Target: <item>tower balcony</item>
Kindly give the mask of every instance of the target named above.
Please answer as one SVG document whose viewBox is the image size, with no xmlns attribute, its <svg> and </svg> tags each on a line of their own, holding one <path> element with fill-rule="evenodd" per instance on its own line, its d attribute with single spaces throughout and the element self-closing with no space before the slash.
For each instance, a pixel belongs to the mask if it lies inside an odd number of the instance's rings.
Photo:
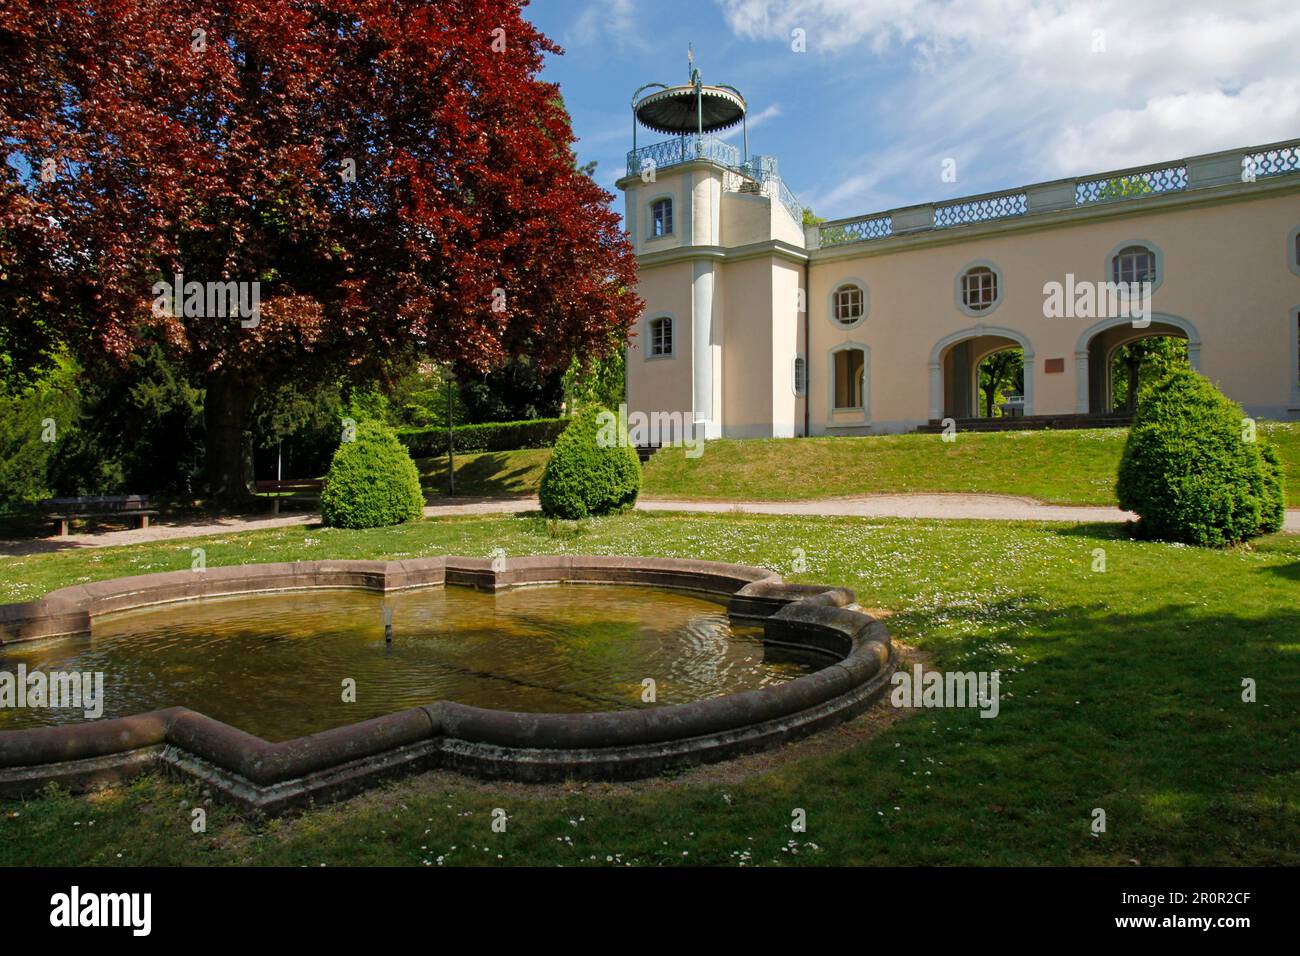
<svg viewBox="0 0 1300 956">
<path fill-rule="evenodd" d="M 627 155 L 627 176 L 637 176 L 650 169 L 658 170 L 689 162 L 708 161 L 726 169 L 722 184 L 725 191 L 761 195 L 781 202 L 797 222 L 802 222 L 802 206 L 780 176 L 776 157 L 755 155 L 742 162 L 742 152 L 735 146 L 713 135 L 687 134 L 629 151 Z"/>
<path fill-rule="evenodd" d="M 629 151 L 627 155 L 627 175 L 640 175 L 645 168 L 659 169 L 692 161 L 705 160 L 733 169 L 741 165 L 741 151 L 735 146 L 714 135 L 687 134 Z"/>
</svg>

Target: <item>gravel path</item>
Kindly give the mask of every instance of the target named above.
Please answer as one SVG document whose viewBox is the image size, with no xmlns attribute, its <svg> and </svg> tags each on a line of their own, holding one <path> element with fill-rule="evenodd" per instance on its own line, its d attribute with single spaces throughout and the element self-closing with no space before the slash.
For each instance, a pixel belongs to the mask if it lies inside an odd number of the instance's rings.
<svg viewBox="0 0 1300 956">
<path fill-rule="evenodd" d="M 746 513 L 776 515 L 849 516 L 887 518 L 1010 520 L 1069 522 L 1122 522 L 1134 515 L 1113 507 L 1047 505 L 1030 498 L 975 494 L 884 494 L 856 497 L 784 502 L 687 501 L 666 499 L 643 499 L 637 503 L 638 510 L 655 512 L 672 511 L 699 513 Z M 277 516 L 259 515 L 169 520 L 152 524 L 151 528 L 78 534 L 32 540 L 0 541 L 0 555 L 15 556 L 80 548 L 125 545 L 283 527 L 315 525 L 320 521 L 317 513 L 304 512 Z M 511 498 L 459 498 L 452 502 L 438 502 L 425 508 L 425 517 L 449 517 L 538 511 L 537 497 Z M 1285 531 L 1300 534 L 1300 508 L 1287 512 Z"/>
</svg>

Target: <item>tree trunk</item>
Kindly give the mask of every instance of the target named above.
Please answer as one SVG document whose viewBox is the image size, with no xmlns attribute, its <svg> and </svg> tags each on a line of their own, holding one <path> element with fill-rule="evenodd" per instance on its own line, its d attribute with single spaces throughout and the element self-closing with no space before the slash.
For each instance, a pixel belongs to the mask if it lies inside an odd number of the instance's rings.
<svg viewBox="0 0 1300 956">
<path fill-rule="evenodd" d="M 230 375 L 218 373 L 208 378 L 204 403 L 205 441 L 205 468 L 207 492 L 211 499 L 226 504 L 251 504 L 254 499 L 250 489 L 251 471 L 247 466 L 247 431 L 249 415 L 255 393 L 254 389 Z"/>
<path fill-rule="evenodd" d="M 1137 395 L 1139 379 L 1140 360 L 1134 355 L 1130 355 L 1127 360 L 1127 373 L 1128 385 L 1126 399 L 1126 411 L 1130 413 L 1134 412 L 1136 408 Z"/>
</svg>

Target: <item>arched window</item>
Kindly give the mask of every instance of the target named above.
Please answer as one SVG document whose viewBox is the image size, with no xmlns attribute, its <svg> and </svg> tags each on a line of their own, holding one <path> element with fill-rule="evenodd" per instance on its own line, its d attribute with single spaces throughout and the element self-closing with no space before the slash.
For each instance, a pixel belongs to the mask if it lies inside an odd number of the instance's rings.
<svg viewBox="0 0 1300 956">
<path fill-rule="evenodd" d="M 803 355 L 796 355 L 793 360 L 792 367 L 792 385 L 793 391 L 796 396 L 802 396 L 806 395 L 807 387 L 807 373 L 806 360 Z"/>
<path fill-rule="evenodd" d="M 671 198 L 663 198 L 651 203 L 651 238 L 670 235 L 673 231 L 673 207 Z"/>
<path fill-rule="evenodd" d="M 864 287 L 856 283 L 845 283 L 836 288 L 832 296 L 832 310 L 833 317 L 837 323 L 843 326 L 851 326 L 856 324 L 864 317 L 866 308 L 866 293 Z"/>
<path fill-rule="evenodd" d="M 1111 264 L 1112 280 L 1117 283 L 1133 284 L 1147 282 L 1154 285 L 1158 282 L 1156 256 L 1153 250 L 1144 245 L 1130 245 L 1122 248 L 1113 255 Z"/>
<path fill-rule="evenodd" d="M 650 354 L 654 358 L 674 355 L 673 320 L 667 317 L 661 317 L 652 320 L 649 324 Z"/>
<path fill-rule="evenodd" d="M 864 405 L 864 389 L 865 357 L 862 349 L 852 348 L 844 348 L 834 354 L 834 406 L 835 410 L 854 409 L 862 409 Z"/>
<path fill-rule="evenodd" d="M 1286 252 L 1287 262 L 1291 271 L 1297 275 L 1300 275 L 1300 226 L 1298 226 L 1290 232 L 1287 241 Z"/>
<path fill-rule="evenodd" d="M 962 301 L 966 308 L 973 311 L 983 311 L 992 307 L 998 299 L 998 277 L 992 269 L 986 266 L 976 266 L 966 271 L 962 276 Z"/>
</svg>

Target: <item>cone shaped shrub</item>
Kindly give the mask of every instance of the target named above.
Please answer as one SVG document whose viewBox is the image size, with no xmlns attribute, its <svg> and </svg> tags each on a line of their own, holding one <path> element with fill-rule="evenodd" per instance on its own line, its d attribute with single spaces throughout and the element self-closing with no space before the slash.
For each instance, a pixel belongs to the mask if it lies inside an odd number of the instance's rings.
<svg viewBox="0 0 1300 956">
<path fill-rule="evenodd" d="M 325 525 L 347 528 L 368 528 L 392 525 L 422 517 L 424 502 L 417 470 L 408 452 L 388 427 L 379 422 L 363 421 L 356 426 L 355 440 L 342 442 L 333 457 L 320 499 L 322 520 Z"/>
<path fill-rule="evenodd" d="M 1176 368 L 1144 389 L 1119 467 L 1117 489 L 1120 506 L 1139 514 L 1139 532 L 1146 537 L 1206 546 L 1224 546 L 1279 529 L 1284 515 L 1281 462 L 1262 436 L 1247 441 L 1243 411 L 1200 374 L 1185 366 Z"/>
<path fill-rule="evenodd" d="M 578 412 L 556 442 L 540 483 L 539 496 L 542 509 L 548 516 L 569 519 L 577 519 L 624 510 L 634 504 L 640 489 L 641 473 L 639 458 L 617 416 L 600 406 L 590 406 Z"/>
</svg>

